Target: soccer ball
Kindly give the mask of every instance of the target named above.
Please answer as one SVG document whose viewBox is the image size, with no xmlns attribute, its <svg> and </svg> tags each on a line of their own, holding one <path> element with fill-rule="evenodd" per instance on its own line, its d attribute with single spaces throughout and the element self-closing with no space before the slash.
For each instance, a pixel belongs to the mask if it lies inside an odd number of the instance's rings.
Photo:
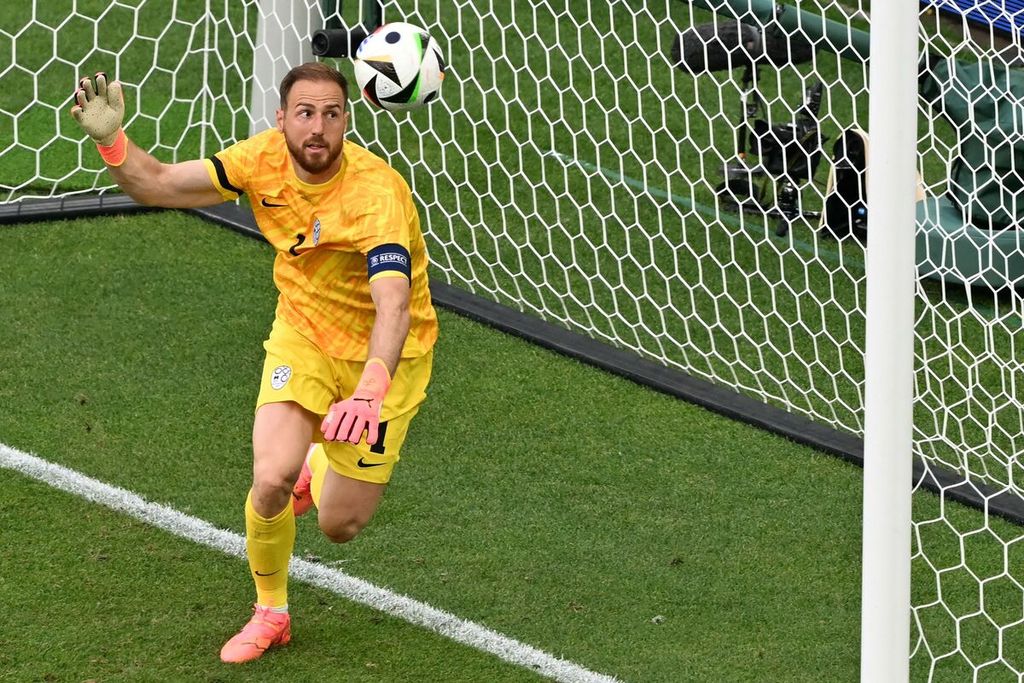
<svg viewBox="0 0 1024 683">
<path fill-rule="evenodd" d="M 445 64 L 439 45 L 423 28 L 405 22 L 395 22 L 382 25 L 362 41 L 355 54 L 354 69 L 356 80 L 366 99 L 376 106 L 391 111 L 403 111 L 415 109 L 436 99 L 445 73 Z"/>
</svg>

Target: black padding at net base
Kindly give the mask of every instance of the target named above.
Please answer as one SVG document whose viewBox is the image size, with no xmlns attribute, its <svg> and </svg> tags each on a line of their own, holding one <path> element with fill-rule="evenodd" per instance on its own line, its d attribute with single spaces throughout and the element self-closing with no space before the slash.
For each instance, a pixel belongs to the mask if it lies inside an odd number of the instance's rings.
<svg viewBox="0 0 1024 683">
<path fill-rule="evenodd" d="M 63 220 L 82 217 L 127 213 L 155 209 L 139 204 L 124 194 L 106 194 L 102 195 L 78 195 L 55 198 L 34 199 L 28 198 L 12 203 L 0 204 L 0 224 L 15 223 L 43 220 Z"/>
<path fill-rule="evenodd" d="M 863 467 L 864 460 L 862 439 L 776 407 L 644 358 L 631 351 L 618 348 L 453 286 L 432 279 L 430 287 L 434 302 L 461 315 L 565 355 L 736 420 L 758 427 Z M 913 464 L 914 488 L 924 488 L 943 497 L 1024 526 L 1024 500 L 1014 491 L 966 481 L 961 475 L 915 458 Z M 0 223 L 61 219 L 147 210 L 124 195 L 102 195 L 0 205 Z M 235 204 L 222 204 L 212 207 L 188 210 L 193 214 L 251 237 L 263 240 L 250 210 Z"/>
</svg>

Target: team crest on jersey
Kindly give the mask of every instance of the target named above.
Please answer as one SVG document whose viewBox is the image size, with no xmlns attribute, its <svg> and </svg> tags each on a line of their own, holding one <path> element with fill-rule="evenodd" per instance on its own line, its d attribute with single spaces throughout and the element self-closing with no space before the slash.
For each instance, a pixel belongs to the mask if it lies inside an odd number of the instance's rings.
<svg viewBox="0 0 1024 683">
<path fill-rule="evenodd" d="M 318 245 L 320 237 L 321 231 L 321 224 L 319 218 L 315 218 L 313 225 L 313 244 L 314 246 Z"/>
<path fill-rule="evenodd" d="M 272 373 L 271 382 L 273 389 L 278 390 L 282 389 L 288 382 L 292 374 L 291 366 L 282 365 L 275 368 Z"/>
</svg>

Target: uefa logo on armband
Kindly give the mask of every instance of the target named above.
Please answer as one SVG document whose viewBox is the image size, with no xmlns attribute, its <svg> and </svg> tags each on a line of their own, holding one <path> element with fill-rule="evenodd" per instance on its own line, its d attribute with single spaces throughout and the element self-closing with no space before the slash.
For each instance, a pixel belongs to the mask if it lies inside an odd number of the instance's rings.
<svg viewBox="0 0 1024 683">
<path fill-rule="evenodd" d="M 271 380 L 271 385 L 273 389 L 278 390 L 282 389 L 287 384 L 292 374 L 290 366 L 282 365 L 275 368 L 272 373 Z"/>
</svg>

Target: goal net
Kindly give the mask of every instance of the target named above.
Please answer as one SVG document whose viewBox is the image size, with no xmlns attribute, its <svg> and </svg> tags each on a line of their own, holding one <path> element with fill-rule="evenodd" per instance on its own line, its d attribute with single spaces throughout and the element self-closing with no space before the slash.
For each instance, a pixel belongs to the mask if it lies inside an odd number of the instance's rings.
<svg viewBox="0 0 1024 683">
<path fill-rule="evenodd" d="M 353 99 L 350 137 L 386 157 L 407 177 L 420 204 L 435 279 L 589 337 L 842 433 L 864 435 L 865 244 L 885 249 L 885 217 L 866 215 L 863 178 L 871 159 L 884 164 L 885 150 L 871 149 L 868 115 L 869 0 L 774 2 L 767 0 L 668 0 L 464 2 L 453 0 L 386 0 L 383 18 L 422 24 L 443 44 L 450 67 L 440 100 L 424 110 L 396 117 Z M 914 440 L 920 486 L 939 490 L 914 496 L 912 668 L 915 680 L 1019 679 L 1024 673 L 1024 546 L 1019 454 L 1024 442 L 1021 373 L 1024 255 L 1017 227 L 1024 208 L 1024 67 L 1020 63 L 1020 17 L 994 2 L 922 2 L 916 305 Z M 8 2 L 0 13 L 0 50 L 14 58 L 0 68 L 0 210 L 9 217 L 38 202 L 114 191 L 96 152 L 67 114 L 78 77 L 102 70 L 125 83 L 130 138 L 165 162 L 207 156 L 271 122 L 277 78 L 306 57 L 311 30 L 361 19 L 333 0 L 118 0 L 92 3 Z M 352 79 L 350 62 L 336 64 Z"/>
</svg>

